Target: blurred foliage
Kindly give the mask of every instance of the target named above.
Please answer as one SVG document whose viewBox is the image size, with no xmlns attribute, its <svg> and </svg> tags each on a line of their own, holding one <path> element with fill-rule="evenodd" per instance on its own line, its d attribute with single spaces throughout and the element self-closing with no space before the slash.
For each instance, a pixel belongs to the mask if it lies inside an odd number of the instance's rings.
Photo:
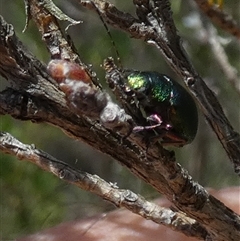
<svg viewBox="0 0 240 241">
<path fill-rule="evenodd" d="M 1 240 L 10 239 L 51 226 L 61 221 L 73 219 L 91 215 L 114 208 L 108 203 L 104 202 L 92 194 L 65 183 L 31 164 L 18 161 L 14 158 L 0 153 L 1 162 L 0 167 L 0 203 L 1 207 L 0 215 L 1 219 L 0 234 Z M 30 122 L 22 122 L 15 120 L 8 116 L 0 118 L 0 129 L 9 132 L 24 143 L 34 143 L 37 147 L 66 162 L 78 168 L 98 175 L 107 180 L 117 184 L 120 188 L 128 188 L 149 198 L 149 199 L 157 195 L 152 188 L 136 178 L 127 170 L 105 155 L 98 153 L 89 146 L 72 140 L 57 128 L 44 124 L 34 124 Z M 179 33 L 183 39 L 183 43 L 195 67 L 204 78 L 207 84 L 216 94 L 234 128 L 239 132 L 239 96 L 229 84 L 212 55 L 210 48 L 201 36 L 202 32 L 198 25 L 200 20 L 198 14 L 192 5 L 192 1 L 172 1 L 172 8 Z M 233 168 L 215 135 L 205 121 L 203 116 L 199 112 L 200 118 L 199 130 L 197 137 L 191 145 L 175 150 L 178 161 L 186 168 L 196 181 L 203 185 L 218 188 L 239 184 L 239 179 L 233 172 Z M 104 27 L 97 14 L 80 7 L 74 0 L 60 0 L 54 2 L 73 18 L 83 20 L 83 23 L 70 28 L 69 32 L 83 61 L 87 64 L 91 63 L 104 85 L 104 71 L 100 66 L 105 58 L 109 56 L 116 56 L 110 39 Z M 133 68 L 141 70 L 155 70 L 169 75 L 178 80 L 178 78 L 169 67 L 157 50 L 139 40 L 131 39 L 124 33 L 109 27 L 118 48 L 123 66 L 127 68 Z M 31 21 L 26 33 L 22 33 L 25 22 L 24 5 L 23 1 L 16 1 L 0 0 L 0 12 L 6 20 L 13 25 L 18 36 L 31 52 L 46 64 L 50 59 L 36 27 Z M 225 49 L 232 65 L 239 70 L 240 66 L 239 58 L 240 46 L 236 39 L 220 30 L 221 38 L 225 40 Z M 225 1 L 224 10 L 232 14 L 235 19 L 239 20 L 238 16 L 240 7 L 240 1 Z M 113 2 L 121 9 L 134 14 L 132 1 L 117 1 Z M 5 87 L 6 83 L 1 77 L 1 90 Z M 66 23 L 60 23 L 65 27 Z"/>
</svg>

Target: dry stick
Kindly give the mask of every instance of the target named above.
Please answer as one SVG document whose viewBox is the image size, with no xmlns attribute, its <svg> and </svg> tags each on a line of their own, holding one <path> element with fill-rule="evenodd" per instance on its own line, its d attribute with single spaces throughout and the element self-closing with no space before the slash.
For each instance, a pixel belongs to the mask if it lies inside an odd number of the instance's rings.
<svg viewBox="0 0 240 241">
<path fill-rule="evenodd" d="M 240 76 L 236 68 L 235 68 L 230 64 L 226 53 L 224 49 L 219 40 L 219 38 L 217 35 L 216 30 L 213 26 L 209 24 L 206 29 L 208 36 L 208 41 L 213 53 L 213 55 L 220 66 L 222 70 L 226 77 L 226 78 L 233 87 L 237 92 L 240 96 Z"/>
<path fill-rule="evenodd" d="M 107 133 L 100 125 L 86 122 L 79 117 L 70 112 L 59 94 L 56 95 L 56 90 L 50 86 L 46 86 L 50 78 L 46 74 L 43 66 L 20 46 L 11 26 L 1 21 L 1 37 L 0 41 L 2 58 L 0 72 L 7 78 L 12 80 L 22 91 L 25 90 L 28 94 L 27 98 L 17 91 L 7 90 L 0 95 L 0 112 L 3 114 L 9 113 L 16 118 L 43 121 L 57 125 L 76 138 L 81 139 L 89 143 L 94 147 L 112 156 L 128 168 L 139 177 L 152 185 L 159 191 L 163 193 L 179 207 L 183 211 L 194 217 L 206 227 L 213 236 L 213 234 L 221 240 L 235 240 L 239 239 L 239 217 L 228 209 L 221 203 L 211 196 L 199 185 L 191 180 L 191 177 L 174 160 L 174 156 L 157 146 L 152 147 L 146 154 L 143 147 L 135 145 L 133 139 L 124 140 L 120 144 L 117 136 L 112 133 L 106 137 Z M 39 97 L 44 97 L 44 102 L 39 99 Z M 11 64 L 11 71 L 7 70 Z"/>
<path fill-rule="evenodd" d="M 48 121 L 56 125 L 61 124 L 58 119 L 55 123 L 54 117 L 58 116 L 59 113 L 54 114 L 54 110 L 50 108 L 50 110 L 44 110 L 44 108 L 40 108 L 38 101 L 35 104 L 34 99 L 29 98 L 31 96 L 25 97 L 20 95 L 9 89 L 1 93 L 0 108 L 2 115 L 7 113 L 11 114 L 17 118 L 22 118 L 27 119 Z M 8 40 L 7 43 L 3 41 L 2 43 L 6 49 L 6 54 L 9 50 L 7 45 L 11 42 L 11 47 L 13 47 L 12 43 L 13 44 L 16 40 L 13 32 L 12 27 L 6 26 L 3 32 L 7 29 L 10 30 L 6 34 Z M 70 130 L 70 126 L 65 122 L 64 122 L 61 127 L 75 134 L 78 133 L 84 134 L 82 131 L 75 130 L 76 131 Z M 30 60 L 26 60 L 26 62 L 33 63 L 37 63 L 38 67 L 38 75 L 36 75 L 36 78 L 41 77 L 42 73 L 40 74 L 42 66 L 36 61 Z M 199 229 L 195 231 L 199 234 L 193 235 L 202 237 L 207 235 L 206 231 Z M 56 97 L 52 99 L 61 103 L 58 103 L 63 105 L 65 104 L 59 101 L 62 99 L 57 99 L 56 93 L 50 95 L 46 90 L 45 94 L 52 97 Z M 155 219 L 161 219 L 156 212 L 148 211 L 150 215 L 156 215 Z M 112 196 L 105 196 L 105 199 L 109 200 L 110 202 L 114 202 L 114 200 L 111 200 Z M 3 58 L 9 59 L 13 60 L 14 58 L 10 56 L 6 56 L 3 54 Z M 25 116 L 21 116 L 23 113 L 19 112 L 18 107 L 22 110 L 26 110 L 30 113 L 24 111 L 24 115 Z M 47 116 L 40 118 L 39 114 L 41 115 L 48 112 Z M 60 49 L 59 53 L 64 52 L 64 56 L 67 56 L 67 51 L 62 51 Z M 5 66 L 7 68 L 6 63 L 10 63 L 6 60 L 5 65 L 0 61 L 1 64 L 3 64 L 3 70 Z M 25 60 L 23 55 L 21 62 L 24 66 Z M 25 107 L 21 100 L 24 100 L 25 104 L 30 105 Z M 72 129 L 76 128 L 72 122 L 71 127 Z M 186 234 L 190 235 L 191 231 L 187 230 Z M 31 87 L 31 93 L 34 93 L 33 86 Z M 27 78 L 30 82 L 30 80 L 25 73 L 24 78 Z M 70 115 L 67 113 L 68 119 L 72 119 Z M 57 31 L 52 31 L 57 33 L 58 37 L 60 32 L 56 30 Z M 13 64 L 10 69 L 14 69 L 16 68 Z M 81 130 L 81 126 L 78 122 L 78 128 Z M 51 90 L 50 86 L 47 86 L 47 90 Z M 20 46 L 18 46 L 18 50 L 22 51 Z M 65 167 L 62 167 L 62 172 L 64 172 Z M 124 151 L 126 152 L 126 147 L 123 147 Z M 64 43 L 64 45 L 59 48 L 66 47 Z M 41 16 L 42 18 L 42 13 L 38 12 Z M 32 66 L 32 68 L 36 68 L 36 66 Z M 94 130 L 94 126 L 90 129 Z M 100 138 L 102 143 L 103 138 Z M 38 110 L 37 112 L 31 110 Z M 193 226 L 195 230 L 195 223 Z M 144 214 L 145 217 L 149 216 Z M 54 23 L 50 23 L 51 26 Z M 15 64 L 18 62 L 12 62 Z M 20 65 L 22 69 L 24 67 Z M 19 78 L 22 84 L 21 78 Z M 107 136 L 104 133 L 103 136 Z M 131 148 L 132 151 L 135 148 Z M 14 80 L 11 75 L 12 80 Z M 20 155 L 18 151 L 18 156 Z M 177 218 L 175 221 L 179 220 Z M 113 151 L 116 153 L 116 150 Z M 130 158 L 130 154 L 128 157 Z M 14 83 L 17 84 L 18 82 Z M 88 135 L 89 137 L 89 130 Z M 44 21 L 44 19 L 41 20 Z M 14 71 L 11 72 L 14 73 Z M 25 90 L 28 91 L 28 89 Z M 73 118 L 76 119 L 76 117 Z M 177 224 L 177 222 L 174 223 Z"/>
<path fill-rule="evenodd" d="M 118 207 L 124 207 L 133 212 L 145 218 L 168 227 L 173 230 L 181 232 L 188 236 L 204 239 L 208 236 L 207 231 L 196 221 L 188 217 L 182 212 L 175 212 L 170 209 L 162 207 L 146 200 L 142 197 L 129 190 L 120 189 L 102 179 L 96 175 L 92 175 L 86 172 L 74 169 L 67 164 L 38 149 L 33 145 L 26 145 L 21 142 L 8 133 L 4 132 L 0 132 L 0 150 L 7 154 L 15 156 L 20 160 L 26 160 L 33 163 L 42 169 L 53 174 L 59 178 L 67 182 L 75 185 L 84 190 L 94 193 Z"/>
<path fill-rule="evenodd" d="M 49 9 L 51 7 L 44 1 L 44 3 L 40 3 L 40 1 L 25 0 L 25 6 L 27 17 L 26 15 L 27 22 L 31 19 L 33 19 L 37 25 L 39 30 L 42 34 L 42 38 L 46 43 L 48 50 L 51 54 L 51 58 L 71 60 L 78 63 L 82 63 L 81 62 L 78 52 L 77 54 L 70 45 L 69 41 L 68 41 L 63 37 L 63 33 L 59 27 L 57 20 L 54 16 L 52 16 L 48 9 L 43 7 L 47 4 Z M 27 30 L 25 25 L 24 31 Z M 61 46 L 61 48 L 58 47 Z M 51 2 L 52 5 L 52 1 Z"/>
<path fill-rule="evenodd" d="M 199 18 L 200 18 L 202 22 L 199 26 L 201 32 L 202 30 L 207 36 L 207 38 L 206 38 L 209 45 L 210 46 L 213 53 L 213 57 L 214 57 L 221 68 L 227 80 L 232 85 L 236 92 L 240 95 L 240 76 L 236 68 L 231 65 L 229 61 L 228 57 L 222 43 L 221 42 L 221 38 L 222 37 L 218 36 L 216 28 L 204 18 L 199 13 Z M 194 3 L 194 8 L 198 7 L 197 6 L 196 7 Z"/>
<path fill-rule="evenodd" d="M 33 19 L 38 28 L 41 33 L 43 41 L 45 42 L 52 59 L 58 59 L 69 60 L 77 63 L 84 68 L 90 77 L 92 81 L 96 86 L 100 87 L 100 85 L 95 72 L 94 73 L 89 65 L 84 64 L 76 50 L 73 42 L 69 35 L 66 36 L 60 28 L 57 19 L 64 20 L 70 22 L 70 25 L 67 26 L 66 30 L 71 26 L 81 23 L 81 21 L 76 21 L 70 18 L 59 10 L 53 3 L 52 0 L 43 0 L 43 2 L 35 0 L 25 0 L 26 24 L 24 31 L 26 31 L 29 19 Z"/>
<path fill-rule="evenodd" d="M 176 72 L 178 72 L 182 77 L 185 83 L 196 97 L 201 108 L 207 120 L 217 135 L 218 138 L 234 165 L 235 172 L 240 176 L 240 135 L 233 128 L 224 113 L 221 106 L 213 92 L 209 89 L 189 61 L 185 52 L 181 45 L 181 40 L 177 33 L 172 17 L 172 14 L 170 10 L 170 5 L 168 0 L 154 0 L 155 5 L 149 10 L 152 10 L 154 16 L 150 17 L 149 21 L 157 32 L 159 36 L 153 40 L 163 53 L 169 60 L 172 64 Z M 153 21 L 151 22 L 152 17 Z"/>
<path fill-rule="evenodd" d="M 176 204 L 179 202 L 186 202 L 181 204 L 183 210 L 192 216 L 193 213 L 198 219 L 199 223 L 205 222 L 204 223 L 209 232 L 212 232 L 216 229 L 221 238 L 226 231 L 227 233 L 222 240 L 238 240 L 239 236 L 238 233 L 240 222 L 240 218 L 220 202 L 211 196 L 210 196 L 205 200 L 203 200 L 203 195 L 208 193 L 202 193 L 201 187 L 196 183 L 191 182 L 194 186 L 193 187 L 192 193 L 188 194 L 189 190 L 178 190 L 182 193 L 170 194 L 174 198 L 173 202 Z M 62 122 L 66 130 L 70 131 L 76 135 L 81 132 L 81 126 L 75 126 L 72 121 L 70 125 L 66 121 L 70 119 L 60 120 L 55 120 L 58 112 L 50 114 L 48 110 L 40 107 L 38 102 L 34 103 L 34 99 L 30 99 L 29 102 L 31 106 L 24 107 L 21 103 L 24 97 L 19 96 L 14 98 L 14 92 L 10 91 L 6 91 L 0 94 L 0 113 L 7 112 L 3 109 L 8 109 L 8 113 L 16 117 L 20 106 L 25 110 L 28 109 L 30 113 L 26 113 L 22 118 L 26 119 L 39 120 L 39 114 L 49 114 L 47 121 L 58 124 Z M 165 189 L 167 188 L 164 182 L 160 182 L 160 174 L 157 169 L 152 171 L 149 167 L 154 159 L 148 158 L 149 163 L 141 163 L 143 169 L 150 170 L 149 179 L 155 176 L 154 182 L 156 189 L 160 190 L 160 188 Z M 133 161 L 136 161 L 130 155 L 128 148 L 119 146 L 113 150 L 119 156 L 121 153 L 124 158 L 129 158 L 129 167 Z M 173 169 L 172 176 L 173 180 L 169 180 L 171 183 L 171 187 L 173 187 L 173 182 L 176 182 L 180 189 L 189 189 L 189 183 L 180 185 L 178 176 L 174 178 L 175 174 Z M 35 114 L 30 107 L 39 111 Z M 162 172 L 167 172 L 167 170 L 162 167 Z M 159 159 L 158 164 L 161 169 L 161 164 Z M 184 173 L 186 179 L 188 179 L 187 173 Z M 103 145 L 107 145 L 102 138 Z M 197 198 L 197 202 L 193 202 L 195 197 Z M 73 119 L 70 115 L 68 118 Z M 11 103 L 8 102 L 12 98 Z M 172 165 L 175 163 L 170 163 L 168 164 Z M 140 170 L 135 169 L 135 172 Z M 200 205 L 195 207 L 196 204 Z M 9 108 L 6 108 L 7 104 Z M 88 136 L 89 134 L 89 128 L 88 130 Z M 178 173 L 180 177 L 182 175 Z M 80 131 L 77 130 L 78 127 Z M 122 161 L 119 157 L 120 161 Z"/>
<path fill-rule="evenodd" d="M 167 0 L 152 1 L 155 5 L 149 5 L 147 0 L 135 0 L 138 15 L 141 21 L 135 19 L 130 14 L 124 13 L 117 9 L 114 5 L 102 0 L 94 0 L 95 5 L 101 13 L 104 19 L 113 26 L 125 31 L 135 38 L 141 38 L 145 41 L 155 46 L 162 54 L 170 65 L 180 76 L 184 81 L 186 85 L 195 97 L 209 124 L 215 133 L 233 164 L 235 172 L 240 176 L 240 135 L 235 131 L 226 117 L 215 95 L 207 86 L 189 61 L 187 56 L 181 44 L 181 40 L 177 33 L 177 31 L 173 21 L 169 1 Z M 89 1 L 79 1 L 80 4 L 90 9 L 94 9 Z"/>
<path fill-rule="evenodd" d="M 239 39 L 240 39 L 240 28 L 232 17 L 232 16 L 225 12 L 220 8 L 214 5 L 210 4 L 209 4 L 207 0 L 195 0 L 195 1 L 199 7 L 211 20 L 211 21 L 217 25 L 225 31 L 229 33 Z"/>
</svg>

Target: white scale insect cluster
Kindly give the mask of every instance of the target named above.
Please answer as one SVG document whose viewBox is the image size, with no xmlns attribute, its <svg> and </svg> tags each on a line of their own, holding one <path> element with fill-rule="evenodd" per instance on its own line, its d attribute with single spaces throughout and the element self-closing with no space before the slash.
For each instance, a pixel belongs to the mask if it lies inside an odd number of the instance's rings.
<svg viewBox="0 0 240 241">
<path fill-rule="evenodd" d="M 131 127 L 129 123 L 132 118 L 126 114 L 124 109 L 120 108 L 118 105 L 113 102 L 109 94 L 101 90 L 94 85 L 91 80 L 84 68 L 79 65 L 75 63 L 70 62 L 66 60 L 51 60 L 48 65 L 48 71 L 52 78 L 59 84 L 59 88 L 65 93 L 68 105 L 76 114 L 81 115 L 85 115 L 89 118 L 99 120 L 106 128 L 110 129 L 123 130 L 127 133 Z"/>
</svg>

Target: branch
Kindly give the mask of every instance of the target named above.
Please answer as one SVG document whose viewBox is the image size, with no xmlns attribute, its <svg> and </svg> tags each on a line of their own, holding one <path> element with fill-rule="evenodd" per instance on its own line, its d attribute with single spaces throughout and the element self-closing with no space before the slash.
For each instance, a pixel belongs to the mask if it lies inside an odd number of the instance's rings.
<svg viewBox="0 0 240 241">
<path fill-rule="evenodd" d="M 221 240 L 238 240 L 240 236 L 240 232 L 239 217 L 217 200 L 206 192 L 203 187 L 193 181 L 186 171 L 181 166 L 175 162 L 174 153 L 164 150 L 159 144 L 149 147 L 147 153 L 145 144 L 140 136 L 132 134 L 127 138 L 122 139 L 118 134 L 106 129 L 97 122 L 91 120 L 85 116 L 79 116 L 72 112 L 68 107 L 62 92 L 56 87 L 56 83 L 46 72 L 46 67 L 26 51 L 15 35 L 12 26 L 0 19 L 0 73 L 12 82 L 13 87 L 5 90 L 0 95 L 0 113 L 5 114 L 10 114 L 15 117 L 23 120 L 44 121 L 56 125 L 75 138 L 86 142 L 95 148 L 110 155 L 128 168 L 136 175 L 152 185 L 155 189 L 164 194 L 182 211 L 202 224 L 212 238 L 217 237 Z"/>
<path fill-rule="evenodd" d="M 240 135 L 234 129 L 225 115 L 222 108 L 213 92 L 209 89 L 192 65 L 181 44 L 181 40 L 177 33 L 177 31 L 172 18 L 172 14 L 170 8 L 170 4 L 168 0 L 157 0 L 153 1 L 141 0 L 135 0 L 134 2 L 136 6 L 138 15 L 140 20 L 137 20 L 128 14 L 122 12 L 113 5 L 106 1 L 100 0 L 95 0 L 94 3 L 104 19 L 113 26 L 125 31 L 135 38 L 143 39 L 146 42 L 154 45 L 162 54 L 173 69 L 184 81 L 186 86 L 192 93 L 204 114 L 207 121 L 214 131 L 234 166 L 235 171 L 240 177 Z M 87 8 L 95 10 L 92 5 L 91 1 L 80 1 L 78 2 Z"/>
<path fill-rule="evenodd" d="M 0 150 L 7 154 L 15 156 L 20 160 L 24 159 L 33 163 L 42 169 L 55 175 L 60 179 L 77 186 L 84 190 L 94 193 L 118 207 L 124 207 L 133 212 L 140 215 L 145 218 L 168 227 L 173 230 L 181 232 L 188 236 L 196 237 L 204 240 L 208 235 L 206 230 L 194 220 L 185 216 L 182 212 L 175 212 L 170 209 L 162 207 L 147 201 L 142 197 L 129 190 L 120 189 L 112 184 L 105 181 L 96 175 L 92 175 L 88 173 L 78 170 L 76 170 L 65 163 L 54 158 L 47 153 L 37 149 L 34 145 L 27 145 L 20 142 L 8 133 L 0 132 Z"/>
<path fill-rule="evenodd" d="M 211 24 L 209 24 L 203 29 L 206 33 L 208 37 L 207 40 L 212 50 L 214 56 L 216 60 L 223 72 L 226 77 L 226 78 L 239 95 L 240 95 L 240 76 L 236 68 L 233 67 L 229 62 L 228 57 L 217 35 L 216 30 Z"/>
<path fill-rule="evenodd" d="M 217 25 L 225 31 L 229 33 L 239 39 L 240 39 L 240 28 L 232 17 L 232 16 L 225 12 L 220 8 L 214 5 L 210 4 L 209 3 L 207 0 L 195 0 L 195 1 L 200 9 L 211 19 L 211 21 Z"/>
</svg>

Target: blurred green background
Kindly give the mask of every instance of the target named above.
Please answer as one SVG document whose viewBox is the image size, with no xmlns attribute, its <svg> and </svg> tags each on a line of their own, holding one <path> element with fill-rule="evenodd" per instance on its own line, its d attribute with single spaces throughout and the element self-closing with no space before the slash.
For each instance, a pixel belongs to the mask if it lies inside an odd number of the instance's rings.
<svg viewBox="0 0 240 241">
<path fill-rule="evenodd" d="M 41 170 L 32 164 L 0 153 L 0 240 L 9 240 L 52 226 L 63 221 L 70 220 L 93 215 L 99 212 L 113 209 L 114 207 L 94 195 L 59 180 L 52 175 Z M 121 188 L 128 188 L 150 199 L 159 196 L 155 191 L 109 157 L 95 151 L 84 143 L 80 143 L 67 137 L 62 131 L 55 127 L 45 124 L 34 124 L 30 122 L 20 122 L 8 116 L 0 116 L 0 127 L 2 131 L 7 131 L 23 142 L 29 144 L 34 143 L 37 147 L 66 162 L 85 171 L 98 175 L 108 181 L 115 183 Z M 174 13 L 174 17 L 179 33 L 183 39 L 183 43 L 195 67 L 204 79 L 209 87 L 214 91 L 223 107 L 226 114 L 236 131 L 240 131 L 239 120 L 239 110 L 240 104 L 239 95 L 236 91 L 227 81 L 220 68 L 216 62 L 200 26 L 199 14 L 190 1 L 172 1 L 172 9 Z M 220 188 L 233 185 L 239 185 L 239 178 L 234 174 L 232 166 L 215 135 L 205 121 L 200 112 L 200 122 L 197 136 L 193 143 L 185 147 L 175 150 L 177 159 L 201 185 L 216 188 Z M 109 56 L 116 56 L 111 42 L 102 23 L 96 14 L 80 7 L 75 1 L 55 0 L 57 5 L 73 18 L 84 22 L 76 26 L 70 27 L 69 32 L 83 61 L 87 64 L 91 63 L 104 85 L 104 71 L 100 66 L 105 58 Z M 155 48 L 146 44 L 139 40 L 131 39 L 124 33 L 109 27 L 117 46 L 124 67 L 142 70 L 155 70 L 168 75 L 174 78 L 179 79 L 165 62 L 163 58 Z M 42 61 L 46 63 L 49 61 L 49 55 L 33 22 L 31 22 L 26 32 L 22 33 L 25 21 L 24 5 L 23 1 L 0 0 L 0 13 L 8 23 L 13 24 L 17 35 L 28 48 L 32 52 Z M 222 40 L 230 62 L 236 69 L 240 70 L 240 46 L 238 41 L 223 31 L 218 30 Z M 231 14 L 239 21 L 240 1 L 225 1 L 224 10 Z M 112 1 L 121 9 L 134 14 L 134 9 L 131 1 L 117 1 Z M 0 89 L 4 89 L 7 83 L 4 79 L 0 77 Z M 67 23 L 61 23 L 65 28 Z"/>
</svg>

